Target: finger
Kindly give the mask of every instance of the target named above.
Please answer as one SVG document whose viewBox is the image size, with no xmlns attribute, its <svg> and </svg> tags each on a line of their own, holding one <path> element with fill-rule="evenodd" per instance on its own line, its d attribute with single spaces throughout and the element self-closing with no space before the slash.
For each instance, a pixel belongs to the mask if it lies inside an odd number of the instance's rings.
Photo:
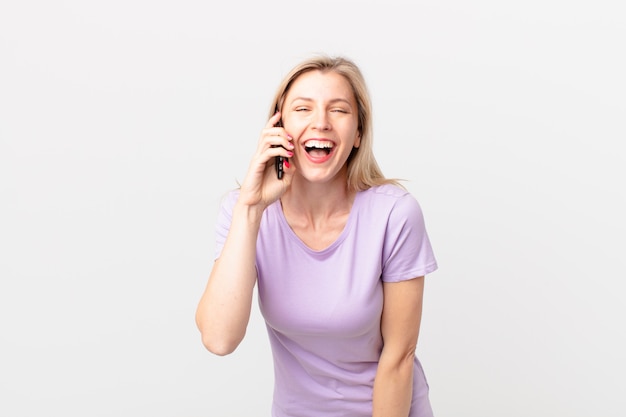
<svg viewBox="0 0 626 417">
<path fill-rule="evenodd" d="M 281 145 L 271 145 L 269 149 L 268 148 L 269 154 L 269 155 L 275 157 L 280 156 L 284 158 L 289 158 L 293 157 L 294 154 L 292 150 L 286 149 Z"/>
<path fill-rule="evenodd" d="M 274 127 L 280 121 L 281 117 L 281 114 L 278 110 L 268 121 L 265 127 L 268 128 Z"/>
<path fill-rule="evenodd" d="M 293 143 L 292 144 L 293 138 L 282 128 L 273 128 L 265 132 L 265 136 L 263 142 L 264 143 L 263 148 L 275 148 L 277 147 L 282 148 L 288 151 L 292 151 L 295 147 Z"/>
<path fill-rule="evenodd" d="M 286 131 L 283 127 L 273 127 L 268 133 L 272 139 L 271 143 L 273 147 L 279 145 L 286 149 L 294 149 L 293 141 L 293 137 L 288 133 Z"/>
</svg>

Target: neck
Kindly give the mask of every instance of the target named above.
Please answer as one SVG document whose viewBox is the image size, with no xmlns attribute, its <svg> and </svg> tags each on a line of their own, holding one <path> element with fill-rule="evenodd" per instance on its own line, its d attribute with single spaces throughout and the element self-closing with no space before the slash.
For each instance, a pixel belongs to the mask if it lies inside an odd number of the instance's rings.
<svg viewBox="0 0 626 417">
<path fill-rule="evenodd" d="M 318 184 L 301 181 L 294 178 L 289 190 L 280 198 L 285 212 L 292 216 L 307 220 L 313 224 L 338 215 L 349 213 L 354 197 L 356 193 L 348 190 L 347 184 L 344 178 L 335 180 L 330 183 Z"/>
</svg>

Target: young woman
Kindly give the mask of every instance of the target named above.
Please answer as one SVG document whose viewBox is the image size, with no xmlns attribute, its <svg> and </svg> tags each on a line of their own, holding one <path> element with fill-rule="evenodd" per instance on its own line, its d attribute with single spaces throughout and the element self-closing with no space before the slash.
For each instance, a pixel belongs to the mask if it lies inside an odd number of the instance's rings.
<svg viewBox="0 0 626 417">
<path fill-rule="evenodd" d="M 421 319 L 424 276 L 437 268 L 418 201 L 395 181 L 384 178 L 373 156 L 370 100 L 362 74 L 356 65 L 348 59 L 322 56 L 306 60 L 292 70 L 279 87 L 243 184 L 224 201 L 218 220 L 216 260 L 195 317 L 206 349 L 221 356 L 233 352 L 243 338 L 249 321 L 254 285 L 258 285 L 259 306 L 266 322 L 274 360 L 275 381 L 272 417 L 322 416 L 432 417 L 426 379 L 415 353 Z M 275 165 L 276 157 L 282 157 L 280 179 Z"/>
</svg>

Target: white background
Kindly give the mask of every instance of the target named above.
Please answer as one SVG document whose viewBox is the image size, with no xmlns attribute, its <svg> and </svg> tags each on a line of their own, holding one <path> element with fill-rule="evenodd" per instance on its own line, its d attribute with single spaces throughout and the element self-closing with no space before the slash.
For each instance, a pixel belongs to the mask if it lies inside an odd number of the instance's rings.
<svg viewBox="0 0 626 417">
<path fill-rule="evenodd" d="M 342 54 L 358 62 L 366 76 L 374 103 L 376 153 L 386 176 L 401 178 L 421 203 L 440 269 L 428 277 L 423 322 L 418 351 L 431 386 L 431 401 L 438 417 L 623 416 L 625 412 L 624 280 L 626 276 L 625 116 L 625 14 L 618 1 L 368 1 L 159 1 L 137 0 L 84 1 L 2 0 L 0 12 L 0 416 L 269 416 L 273 378 L 271 359 L 264 326 L 255 306 L 247 337 L 235 353 L 222 359 L 203 350 L 193 316 L 212 264 L 214 226 L 220 197 L 243 178 L 278 82 L 293 65 L 313 53 Z"/>
</svg>

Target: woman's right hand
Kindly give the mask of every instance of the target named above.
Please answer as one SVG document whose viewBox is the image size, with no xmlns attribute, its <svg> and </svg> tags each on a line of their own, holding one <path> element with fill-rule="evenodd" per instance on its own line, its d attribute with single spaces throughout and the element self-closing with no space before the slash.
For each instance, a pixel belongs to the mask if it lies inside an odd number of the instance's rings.
<svg viewBox="0 0 626 417">
<path fill-rule="evenodd" d="M 282 196 L 291 184 L 295 168 L 286 160 L 284 164 L 284 173 L 282 179 L 277 178 L 274 162 L 276 156 L 282 156 L 286 158 L 293 156 L 293 149 L 292 138 L 283 127 L 275 126 L 280 120 L 281 115 L 278 111 L 268 121 L 261 134 L 257 149 L 251 161 L 245 178 L 240 188 L 239 203 L 264 209 Z"/>
<path fill-rule="evenodd" d="M 257 281 L 256 258 L 256 245 L 262 215 L 267 206 L 276 201 L 290 186 L 295 168 L 285 164 L 282 179 L 278 179 L 275 168 L 275 156 L 282 156 L 288 158 L 293 156 L 291 138 L 282 127 L 275 126 L 282 116 L 278 113 L 271 117 L 263 130 L 245 178 L 240 187 L 238 200 L 232 210 L 228 233 L 219 257 L 215 262 L 205 290 L 196 310 L 196 321 L 202 335 L 202 340 L 207 349 L 219 355 L 223 355 L 233 352 L 243 339 L 249 322 L 254 288 Z"/>
</svg>

